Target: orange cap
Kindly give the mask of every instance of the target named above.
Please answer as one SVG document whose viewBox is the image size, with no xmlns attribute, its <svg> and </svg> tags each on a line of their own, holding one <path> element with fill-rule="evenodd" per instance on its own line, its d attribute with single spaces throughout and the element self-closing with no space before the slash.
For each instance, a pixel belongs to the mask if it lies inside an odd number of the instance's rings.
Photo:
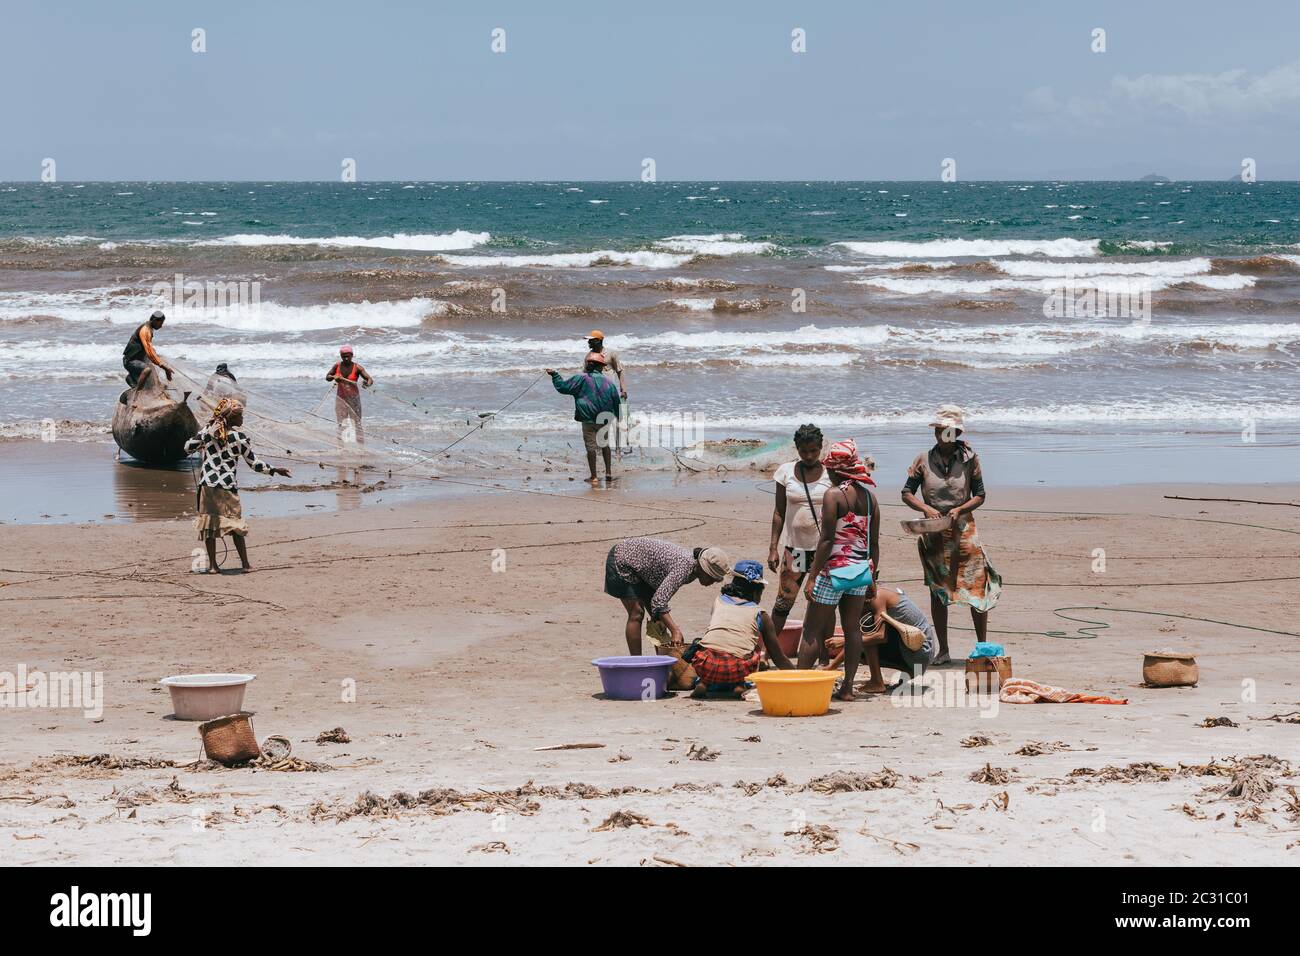
<svg viewBox="0 0 1300 956">
<path fill-rule="evenodd" d="M 594 330 L 589 332 L 586 339 L 592 339 L 603 340 L 605 336 L 602 331 L 598 330 Z"/>
</svg>

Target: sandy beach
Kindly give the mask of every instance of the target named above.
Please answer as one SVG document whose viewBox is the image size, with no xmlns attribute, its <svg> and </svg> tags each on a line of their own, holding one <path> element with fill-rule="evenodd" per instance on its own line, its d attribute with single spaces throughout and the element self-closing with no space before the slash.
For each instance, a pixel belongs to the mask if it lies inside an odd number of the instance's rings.
<svg viewBox="0 0 1300 956">
<path fill-rule="evenodd" d="M 1300 604 L 1294 591 L 1300 512 L 1293 507 L 1163 497 L 1300 501 L 1300 487 L 1282 484 L 993 489 L 980 518 L 981 536 L 1006 585 L 990 625 L 1023 678 L 1128 699 L 1128 705 L 906 706 L 886 695 L 835 705 L 824 718 L 765 718 L 756 700 L 605 701 L 591 658 L 623 652 L 621 606 L 601 593 L 601 561 L 614 540 L 650 534 L 688 545 L 719 544 L 736 557 L 763 557 L 772 502 L 761 474 L 589 490 L 561 480 L 527 489 L 460 486 L 465 494 L 301 515 L 260 517 L 253 503 L 252 575 L 192 575 L 193 533 L 187 520 L 0 526 L 0 599 L 7 670 L 103 672 L 103 714 L 53 708 L 0 711 L 0 834 L 9 864 L 375 864 L 412 863 L 614 865 L 878 864 L 1288 865 L 1300 854 L 1297 725 L 1267 718 L 1300 712 Z M 246 700 L 260 739 L 280 733 L 318 772 L 204 768 L 195 724 L 175 720 L 161 676 L 196 671 L 255 672 Z M 924 597 L 914 542 L 898 529 L 897 489 L 882 479 L 882 580 Z M 1142 653 L 1162 647 L 1195 652 L 1202 676 L 1196 688 L 1142 687 Z M 679 594 L 675 614 L 689 637 L 703 629 L 715 591 L 693 586 Z M 351 742 L 317 744 L 320 732 L 342 727 Z M 971 632 L 954 629 L 954 657 L 970 651 Z M 1236 726 L 1201 726 L 1223 716 Z"/>
</svg>

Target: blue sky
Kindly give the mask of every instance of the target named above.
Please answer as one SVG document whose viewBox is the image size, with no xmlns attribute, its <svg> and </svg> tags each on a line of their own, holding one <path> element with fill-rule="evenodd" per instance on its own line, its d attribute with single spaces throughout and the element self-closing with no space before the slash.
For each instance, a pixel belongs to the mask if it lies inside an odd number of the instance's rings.
<svg viewBox="0 0 1300 956">
<path fill-rule="evenodd" d="M 1135 178 L 1151 171 L 1183 179 L 1228 179 L 1251 156 L 1261 179 L 1300 179 L 1300 4 L 1292 2 L 996 2 L 651 2 L 454 3 L 435 2 L 227 2 L 6 0 L 0 44 L 0 180 L 37 180 L 43 157 L 55 158 L 60 180 L 336 180 L 344 157 L 355 158 L 359 179 L 636 179 L 646 156 L 655 159 L 659 179 L 932 179 L 950 156 L 961 179 Z M 791 29 L 806 30 L 807 53 L 791 52 Z M 207 53 L 191 52 L 191 30 L 206 30 Z M 491 30 L 506 30 L 506 53 L 491 52 Z M 1106 29 L 1106 53 L 1092 53 L 1092 30 Z"/>
</svg>

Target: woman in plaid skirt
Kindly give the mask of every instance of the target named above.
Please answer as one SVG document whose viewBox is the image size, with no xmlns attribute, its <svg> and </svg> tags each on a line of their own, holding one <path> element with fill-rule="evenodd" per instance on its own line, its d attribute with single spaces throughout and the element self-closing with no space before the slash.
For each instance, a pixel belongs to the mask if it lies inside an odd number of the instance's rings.
<svg viewBox="0 0 1300 956">
<path fill-rule="evenodd" d="M 844 701 L 855 700 L 854 679 L 863 649 L 860 624 L 865 600 L 875 599 L 875 578 L 880 570 L 878 504 L 870 488 L 875 484 L 852 439 L 833 443 L 821 463 L 830 475 L 832 486 L 824 494 L 821 512 L 821 535 L 804 589 L 808 607 L 799 648 L 799 665 L 810 669 L 816 659 L 827 659 L 826 642 L 832 635 L 837 609 L 845 637 L 844 678 L 836 697 Z M 882 693 L 886 688 L 877 673 L 859 689 L 867 693 Z"/>
<path fill-rule="evenodd" d="M 744 694 L 746 678 L 759 667 L 763 646 L 779 669 L 793 669 L 794 665 L 781 650 L 772 618 L 759 607 L 765 583 L 762 566 L 758 561 L 744 560 L 736 563 L 731 579 L 723 587 L 715 603 L 709 626 L 704 635 L 696 640 L 683 656 L 692 666 L 699 678 L 691 696 L 701 699 L 711 691 L 733 690 L 738 697 Z"/>
</svg>

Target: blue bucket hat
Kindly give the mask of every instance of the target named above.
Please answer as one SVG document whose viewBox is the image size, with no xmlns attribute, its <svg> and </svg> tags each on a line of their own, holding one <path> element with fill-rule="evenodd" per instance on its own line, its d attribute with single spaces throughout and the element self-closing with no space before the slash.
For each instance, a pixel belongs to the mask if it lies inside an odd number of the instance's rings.
<svg viewBox="0 0 1300 956">
<path fill-rule="evenodd" d="M 740 560 L 735 565 L 733 571 L 735 578 L 747 580 L 758 585 L 766 585 L 763 575 L 763 565 L 755 560 Z"/>
</svg>

